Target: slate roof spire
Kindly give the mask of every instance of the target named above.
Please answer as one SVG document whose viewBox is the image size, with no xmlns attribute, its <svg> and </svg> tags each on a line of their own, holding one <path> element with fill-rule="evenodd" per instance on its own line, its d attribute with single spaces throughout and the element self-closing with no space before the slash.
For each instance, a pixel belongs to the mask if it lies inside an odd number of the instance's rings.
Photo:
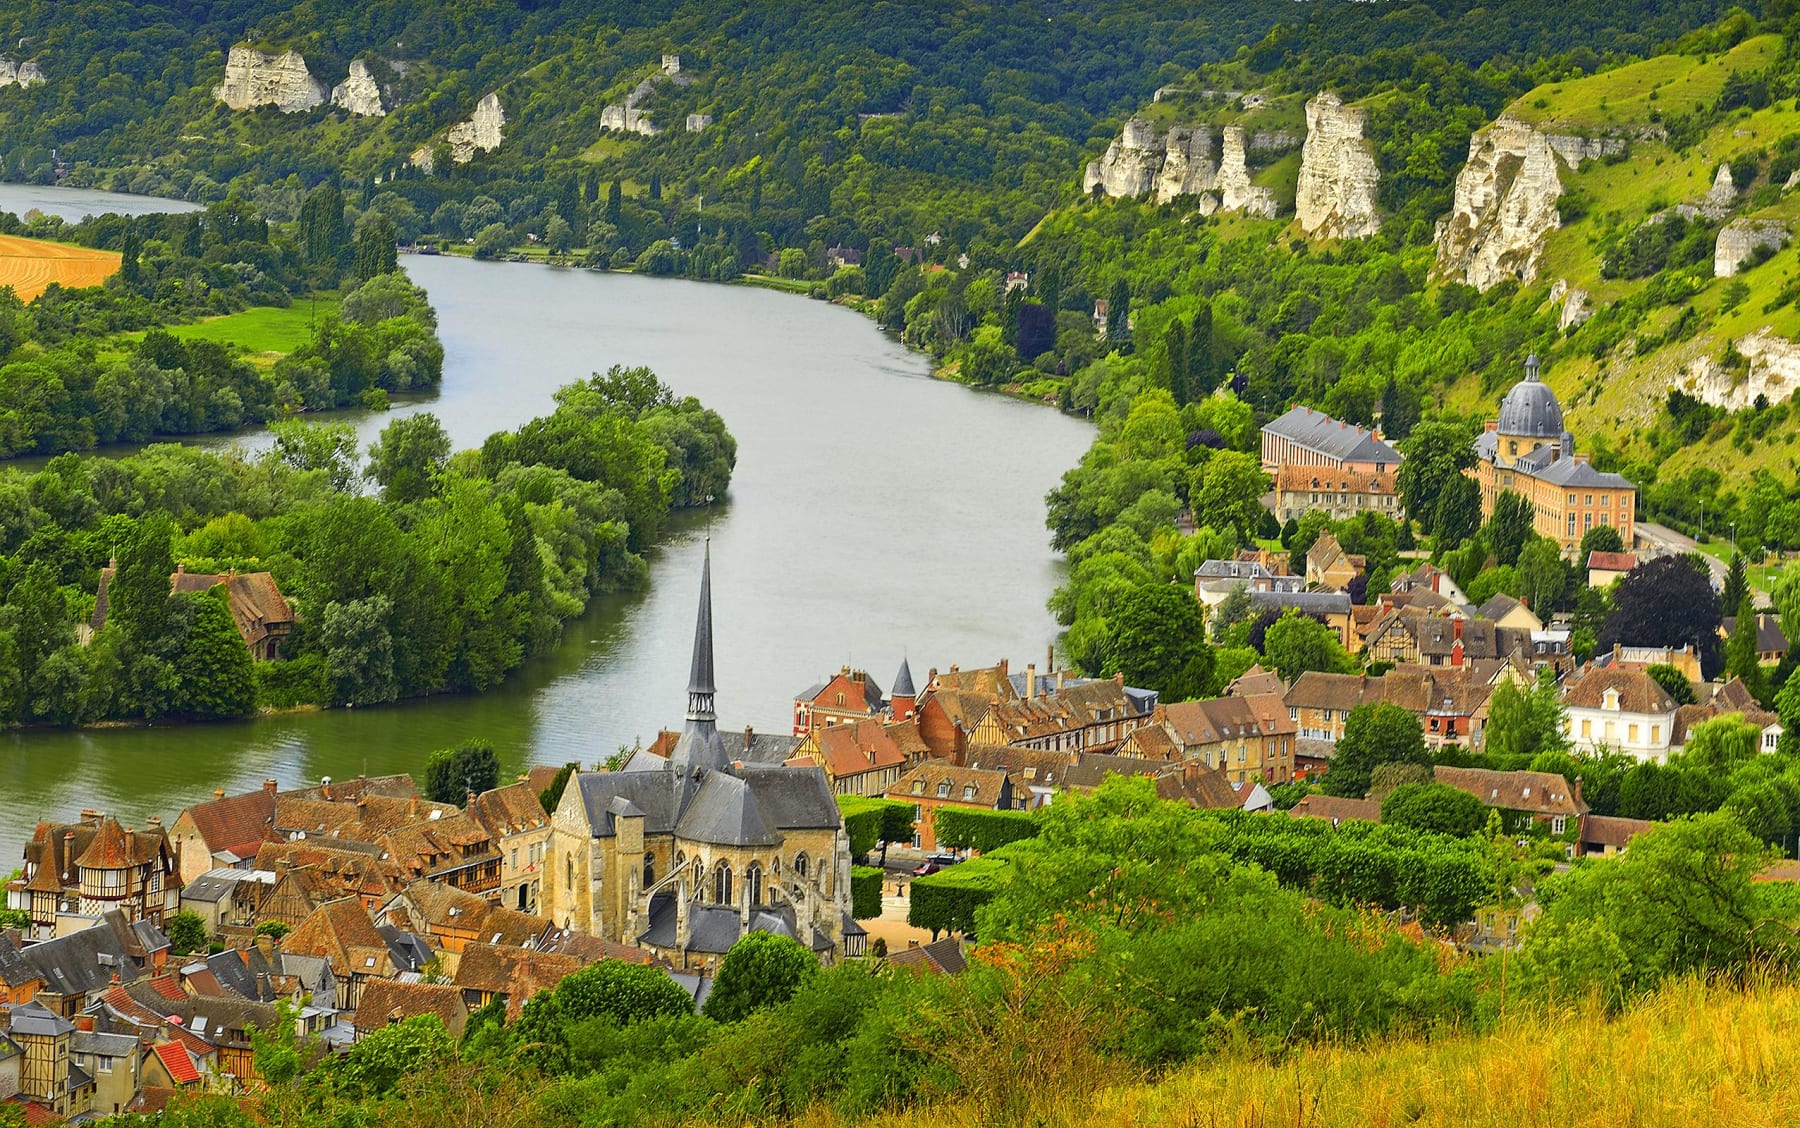
<svg viewBox="0 0 1800 1128">
<path fill-rule="evenodd" d="M 890 697 L 905 697 L 910 698 L 916 696 L 914 685 L 908 660 L 904 657 L 902 663 L 897 673 L 890 693 Z"/>
<path fill-rule="evenodd" d="M 688 705 L 684 730 L 670 756 L 672 767 L 688 772 L 694 769 L 718 770 L 729 764 L 716 726 L 714 658 L 710 580 L 710 537 L 705 550 L 693 653 L 688 690 Z"/>
</svg>

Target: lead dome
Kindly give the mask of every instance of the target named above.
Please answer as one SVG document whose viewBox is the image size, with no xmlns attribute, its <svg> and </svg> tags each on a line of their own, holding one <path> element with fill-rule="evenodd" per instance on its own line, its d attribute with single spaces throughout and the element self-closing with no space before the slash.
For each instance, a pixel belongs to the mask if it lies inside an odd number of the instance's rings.
<svg viewBox="0 0 1800 1128">
<path fill-rule="evenodd" d="M 1503 435 L 1550 439 L 1560 438 L 1564 432 L 1563 412 L 1554 392 L 1539 379 L 1539 363 L 1535 354 L 1526 359 L 1526 377 L 1514 386 L 1503 399 L 1498 418 L 1497 431 Z"/>
</svg>

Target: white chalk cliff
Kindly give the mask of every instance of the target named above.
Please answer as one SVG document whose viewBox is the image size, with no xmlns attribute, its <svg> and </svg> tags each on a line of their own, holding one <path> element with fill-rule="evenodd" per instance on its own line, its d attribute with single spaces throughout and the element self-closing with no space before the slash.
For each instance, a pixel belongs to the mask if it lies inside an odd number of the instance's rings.
<svg viewBox="0 0 1800 1128">
<path fill-rule="evenodd" d="M 1102 159 L 1088 163 L 1083 180 L 1084 194 L 1098 190 L 1114 198 L 1150 198 L 1160 205 L 1181 197 L 1196 197 L 1202 215 L 1222 211 L 1239 211 L 1267 217 L 1275 216 L 1278 206 L 1271 190 L 1251 184 L 1246 158 L 1245 134 L 1239 126 L 1224 127 L 1216 159 L 1213 129 L 1204 125 L 1174 125 L 1162 134 L 1146 119 L 1134 117 L 1126 122 L 1119 137 L 1112 141 Z"/>
<path fill-rule="evenodd" d="M 326 101 L 328 93 L 323 83 L 311 75 L 304 59 L 297 51 L 289 50 L 277 55 L 267 54 L 245 45 L 237 45 L 230 50 L 223 83 L 213 89 L 213 96 L 234 110 L 247 110 L 270 104 L 287 113 L 306 111 Z"/>
<path fill-rule="evenodd" d="M 1725 225 L 1718 234 L 1715 245 L 1715 277 L 1725 278 L 1735 275 L 1740 267 L 1757 252 L 1765 248 L 1775 250 L 1785 245 L 1789 237 L 1786 226 L 1779 220 L 1739 218 Z"/>
<path fill-rule="evenodd" d="M 1766 326 L 1733 342 L 1736 351 L 1748 361 L 1748 372 L 1734 372 L 1725 368 L 1710 356 L 1703 356 L 1689 363 L 1681 386 L 1704 402 L 1731 411 L 1752 407 L 1760 395 L 1770 404 L 1788 402 L 1800 386 L 1800 345 L 1776 335 Z"/>
<path fill-rule="evenodd" d="M 1366 114 L 1361 107 L 1345 105 L 1336 94 L 1326 90 L 1305 103 L 1307 132 L 1296 189 L 1295 216 L 1302 230 L 1310 236 L 1325 238 L 1355 238 L 1375 234 L 1381 227 L 1376 202 L 1376 190 L 1380 176 L 1374 156 L 1362 134 Z"/>
<path fill-rule="evenodd" d="M 1451 214 L 1438 222 L 1436 270 L 1484 291 L 1508 277 L 1528 283 L 1536 279 L 1547 235 L 1561 225 L 1557 205 L 1563 189 L 1558 169 L 1559 154 L 1574 168 L 1586 151 L 1576 146 L 1555 146 L 1549 136 L 1519 120 L 1503 116 L 1472 136 L 1468 160 L 1456 180 Z"/>
<path fill-rule="evenodd" d="M 0 56 L 0 87 L 16 86 L 28 87 L 42 83 L 47 80 L 38 64 L 34 60 L 16 64 L 10 59 Z"/>
<path fill-rule="evenodd" d="M 452 159 L 458 163 L 469 163 L 478 151 L 490 151 L 498 148 L 502 143 L 505 120 L 503 109 L 496 93 L 490 93 L 481 99 L 471 117 L 452 126 L 445 137 L 452 149 Z"/>
<path fill-rule="evenodd" d="M 333 88 L 330 99 L 332 104 L 360 116 L 385 116 L 386 110 L 382 102 L 380 90 L 365 61 L 358 59 L 350 62 L 346 79 Z"/>
</svg>

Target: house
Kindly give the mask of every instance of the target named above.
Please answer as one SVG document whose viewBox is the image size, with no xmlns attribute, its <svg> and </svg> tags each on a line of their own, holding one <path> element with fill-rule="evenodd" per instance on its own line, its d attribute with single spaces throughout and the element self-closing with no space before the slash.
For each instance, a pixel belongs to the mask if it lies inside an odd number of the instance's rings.
<svg viewBox="0 0 1800 1128">
<path fill-rule="evenodd" d="M 1294 743 L 1299 729 L 1281 696 L 1260 695 L 1252 697 L 1227 697 L 1175 703 L 1161 707 L 1165 721 L 1179 745 L 1182 759 L 1196 759 L 1219 771 L 1232 783 L 1260 780 L 1270 783 L 1291 782 L 1294 772 Z"/>
<path fill-rule="evenodd" d="M 1303 796 L 1289 811 L 1290 818 L 1311 818 L 1327 820 L 1335 827 L 1344 821 L 1380 822 L 1381 802 L 1375 799 L 1338 797 L 1315 793 Z"/>
<path fill-rule="evenodd" d="M 909 759 L 885 724 L 875 718 L 864 718 L 854 723 L 815 727 L 804 736 L 789 763 L 815 766 L 823 770 L 836 794 L 875 796 L 883 794 L 899 778 Z"/>
<path fill-rule="evenodd" d="M 1632 839 L 1652 829 L 1654 824 L 1647 820 L 1589 814 L 1581 818 L 1577 847 L 1579 856 L 1592 856 L 1611 857 L 1624 852 Z"/>
<path fill-rule="evenodd" d="M 1418 719 L 1427 744 L 1433 747 L 1479 742 L 1489 698 L 1495 685 L 1504 680 L 1524 682 L 1516 666 L 1500 664 L 1485 670 L 1469 665 L 1459 668 L 1440 668 L 1403 663 L 1382 677 L 1309 671 L 1301 675 L 1283 698 L 1300 740 L 1333 745 L 1341 738 L 1350 712 L 1362 704 L 1390 703 L 1405 709 Z"/>
<path fill-rule="evenodd" d="M 322 904 L 346 896 L 354 896 L 369 908 L 377 907 L 403 884 L 399 869 L 379 846 L 342 840 L 325 843 L 306 841 L 267 844 L 256 854 L 256 870 L 275 873 L 277 879 L 258 907 L 255 923 L 277 922 L 294 928 Z"/>
<path fill-rule="evenodd" d="M 524 781 L 489 790 L 477 797 L 468 812 L 488 834 L 500 856 L 500 880 L 498 899 L 502 905 L 522 913 L 534 912 L 538 904 L 551 833 L 550 817 L 539 801 L 539 791 Z"/>
<path fill-rule="evenodd" d="M 92 1015 L 81 1015 L 74 1019 L 75 1031 L 69 1041 L 74 1066 L 95 1080 L 95 1089 L 92 1107 L 96 1115 L 117 1115 L 123 1113 L 135 1098 L 141 1086 L 141 1046 L 137 1037 L 126 1034 L 96 1032 Z"/>
<path fill-rule="evenodd" d="M 1366 564 L 1362 557 L 1347 554 L 1334 534 L 1327 530 L 1320 533 L 1306 554 L 1305 580 L 1307 587 L 1341 593 L 1363 571 Z"/>
<path fill-rule="evenodd" d="M 618 771 L 575 773 L 554 813 L 550 865 L 545 878 L 542 913 L 564 928 L 647 949 L 686 971 L 713 966 L 738 939 L 754 930 L 789 935 L 827 961 L 860 954 L 866 934 L 851 918 L 850 850 L 831 782 L 819 768 L 772 766 L 734 761 L 716 723 L 709 550 L 702 571 L 685 725 L 667 759 L 638 752 Z"/>
<path fill-rule="evenodd" d="M 814 728 L 847 723 L 880 716 L 887 705 L 880 688 L 864 671 L 845 666 L 838 673 L 798 694 L 794 700 L 795 709 L 793 735 L 803 737 Z"/>
<path fill-rule="evenodd" d="M 197 913 L 206 923 L 208 937 L 219 937 L 228 929 L 248 930 L 255 924 L 263 900 L 278 882 L 279 876 L 272 871 L 218 867 L 208 870 L 186 884 L 179 894 L 179 909 Z"/>
<path fill-rule="evenodd" d="M 393 980 L 380 980 L 369 983 L 363 993 L 355 1015 L 355 1040 L 359 1041 L 375 1031 L 411 1018 L 429 1014 L 438 1016 L 453 1038 L 460 1040 L 466 1028 L 469 1014 L 462 990 L 453 984 L 416 983 Z"/>
<path fill-rule="evenodd" d="M 1414 570 L 1396 575 L 1389 585 L 1391 593 L 1408 595 L 1416 593 L 1429 592 L 1442 597 L 1449 602 L 1458 605 L 1468 604 L 1466 595 L 1449 575 L 1428 562 L 1421 562 Z"/>
<path fill-rule="evenodd" d="M 1622 578 L 1639 564 L 1638 555 L 1633 552 L 1605 552 L 1592 550 L 1586 562 L 1589 586 L 1603 588 Z"/>
<path fill-rule="evenodd" d="M 1064 684 L 1054 692 L 1039 692 L 1034 666 L 1027 669 L 1028 682 L 1025 695 L 991 704 L 968 732 L 968 742 L 993 745 L 1013 744 L 1026 747 L 1073 751 L 1105 752 L 1117 747 L 1135 728 L 1151 720 L 1151 710 L 1144 708 L 1144 698 L 1128 693 L 1121 677 Z"/>
<path fill-rule="evenodd" d="M 1621 751 L 1641 761 L 1666 763 L 1674 737 L 1676 705 L 1666 690 L 1641 670 L 1623 667 L 1590 666 L 1582 676 L 1565 688 L 1564 703 L 1568 715 L 1567 734 L 1573 750 L 1591 754 L 1612 750 Z"/>
<path fill-rule="evenodd" d="M 1299 406 L 1271 421 L 1261 429 L 1263 470 L 1274 475 L 1287 466 L 1315 466 L 1336 470 L 1352 470 L 1379 475 L 1397 469 L 1402 459 L 1400 453 L 1382 439 L 1379 433 L 1337 420 L 1309 407 Z"/>
<path fill-rule="evenodd" d="M 1106 338 L 1108 331 L 1108 324 L 1110 316 L 1110 299 L 1096 299 L 1091 318 L 1096 336 L 1102 339 Z"/>
<path fill-rule="evenodd" d="M 1758 748 L 1761 753 L 1773 753 L 1779 749 L 1784 727 L 1777 713 L 1762 709 L 1740 679 L 1734 678 L 1722 685 L 1711 686 L 1704 700 L 1696 704 L 1682 705 L 1676 709 L 1670 744 L 1670 753 L 1683 750 L 1688 743 L 1692 731 L 1696 726 L 1721 716 L 1736 715 L 1759 729 Z"/>
<path fill-rule="evenodd" d="M 1477 608 L 1476 613 L 1481 619 L 1493 622 L 1499 627 L 1530 632 L 1542 631 L 1545 627 L 1542 621 L 1523 601 L 1504 593 L 1497 593 Z"/>
<path fill-rule="evenodd" d="M 291 634 L 295 620 L 294 613 L 281 594 L 273 576 L 268 572 L 215 574 L 187 573 L 183 563 L 171 577 L 171 594 L 202 594 L 222 584 L 233 620 L 253 659 L 259 661 L 279 660 L 282 642 Z M 117 564 L 101 569 L 94 611 L 87 625 L 96 634 L 104 627 L 108 612 L 110 582 Z"/>
<path fill-rule="evenodd" d="M 956 806 L 990 810 L 1023 810 L 1027 808 L 1029 787 L 1005 771 L 957 766 L 948 762 L 928 761 L 902 776 L 887 792 L 886 799 L 913 803 L 916 809 L 914 847 L 930 851 L 938 849 L 934 824 L 934 811 L 940 807 Z"/>
<path fill-rule="evenodd" d="M 1596 525 L 1616 527 L 1624 545 L 1634 543 L 1635 486 L 1619 474 L 1598 471 L 1574 451 L 1574 437 L 1564 426 L 1563 411 L 1553 391 L 1539 379 L 1539 361 L 1534 354 L 1525 361 L 1525 376 L 1503 398 L 1497 420 L 1490 420 L 1475 443 L 1476 464 L 1469 473 L 1480 485 L 1483 520 L 1491 517 L 1500 494 L 1508 491 L 1523 497 L 1530 507 L 1535 532 L 1558 542 L 1565 554 L 1575 552 L 1583 536 Z"/>
<path fill-rule="evenodd" d="M 1003 773 L 1011 779 L 1014 798 L 1022 803 L 1022 809 L 1035 809 L 1053 802 L 1060 792 L 1089 793 L 1112 775 L 1155 776 L 1170 767 L 1169 759 L 1154 760 L 1099 753 L 1078 753 L 1009 746 L 971 745 L 966 750 L 964 768 Z"/>
<path fill-rule="evenodd" d="M 516 1020 L 525 1003 L 540 991 L 552 989 L 564 978 L 585 966 L 586 961 L 569 955 L 538 951 L 531 948 L 471 942 L 462 950 L 453 981 L 462 994 L 465 1007 L 472 1013 L 496 999 L 503 1001 L 509 1023 Z"/>
<path fill-rule="evenodd" d="M 75 1065 L 71 1051 L 75 1027 L 68 1019 L 52 1013 L 36 1001 L 11 1008 L 6 1036 L 21 1052 L 18 1096 L 61 1119 L 84 1117 L 94 1110 L 95 1082 L 89 1074 Z"/>
<path fill-rule="evenodd" d="M 1704 684 L 1699 658 L 1693 646 L 1687 643 L 1680 647 L 1656 646 L 1629 646 L 1615 643 L 1611 651 L 1596 654 L 1592 661 L 1594 667 L 1647 672 L 1650 667 L 1658 665 L 1672 666 L 1697 687 Z"/>
<path fill-rule="evenodd" d="M 1259 663 L 1254 665 L 1225 686 L 1223 696 L 1248 697 L 1272 695 L 1279 698 L 1285 694 L 1287 686 L 1275 672 L 1266 670 Z"/>
<path fill-rule="evenodd" d="M 1030 283 L 1030 276 L 1029 272 L 1010 271 L 1005 274 L 1003 282 L 1003 295 L 1012 293 L 1016 291 L 1025 291 L 1029 289 Z"/>
<path fill-rule="evenodd" d="M 1781 627 L 1779 616 L 1758 613 L 1755 618 L 1756 648 L 1760 665 L 1777 665 L 1784 659 L 1788 648 L 1788 641 Z M 1728 639 L 1736 629 L 1736 616 L 1723 618 L 1720 630 L 1720 637 Z"/>
<path fill-rule="evenodd" d="M 477 797 L 470 794 L 467 808 L 434 809 L 399 825 L 374 840 L 382 846 L 406 880 L 427 879 L 497 900 L 501 889 L 502 855 L 494 839 L 473 815 Z M 366 811 L 378 801 L 369 799 L 360 804 Z M 419 799 L 407 800 L 417 816 Z M 367 828 L 366 821 L 356 829 Z M 384 800 L 396 804 L 402 801 Z"/>
<path fill-rule="evenodd" d="M 378 929 L 367 908 L 355 898 L 342 898 L 324 903 L 283 939 L 282 948 L 287 953 L 325 959 L 339 988 L 339 1002 L 342 1009 L 355 1010 L 364 988 L 372 982 L 388 979 L 402 971 L 417 971 L 422 961 L 415 962 L 403 947 L 399 959 L 389 941 Z"/>
<path fill-rule="evenodd" d="M 167 834 L 154 817 L 144 830 L 123 828 L 116 818 L 83 810 L 80 823 L 63 825 L 39 823 L 25 849 L 22 875 L 7 885 L 7 908 L 30 915 L 29 939 L 45 939 L 56 934 L 58 915 L 69 914 L 96 917 L 113 908 L 123 912 L 128 921 L 144 920 L 158 926 L 178 909 L 181 874 Z"/>
<path fill-rule="evenodd" d="M 215 789 L 213 801 L 185 807 L 170 828 L 169 836 L 183 874 L 198 875 L 220 866 L 247 866 L 262 844 L 272 836 L 278 783 L 273 779 L 265 781 L 260 788 L 242 795 L 227 797 L 223 788 Z"/>
<path fill-rule="evenodd" d="M 1370 661 L 1455 668 L 1479 660 L 1518 658 L 1533 663 L 1553 660 L 1566 652 L 1566 645 L 1559 646 L 1554 640 L 1536 638 L 1531 630 L 1508 626 L 1486 619 L 1432 615 L 1413 608 L 1401 608 L 1381 617 L 1370 631 L 1364 649 Z"/>
<path fill-rule="evenodd" d="M 548 919 L 497 905 L 480 896 L 461 891 L 440 882 L 424 880 L 412 882 L 374 915 L 376 925 L 392 925 L 428 938 L 444 953 L 457 954 L 473 943 L 522 946 L 535 942 L 550 926 Z"/>
<path fill-rule="evenodd" d="M 1212 810 L 1237 809 L 1243 807 L 1244 799 L 1222 773 L 1195 759 L 1163 767 L 1153 776 L 1159 798 L 1182 803 L 1195 808 Z"/>
<path fill-rule="evenodd" d="M 1282 523 L 1300 518 L 1313 511 L 1323 511 L 1334 520 L 1347 520 L 1368 512 L 1377 513 L 1397 521 L 1405 515 L 1396 488 L 1396 474 L 1392 468 L 1380 472 L 1309 464 L 1285 464 L 1272 471 L 1274 516 Z"/>
<path fill-rule="evenodd" d="M 1218 607 L 1236 590 L 1251 592 L 1302 592 L 1307 582 L 1304 577 L 1286 574 L 1286 565 L 1282 564 L 1280 573 L 1259 561 L 1225 560 L 1206 560 L 1195 570 L 1195 594 L 1200 603 L 1210 612 Z"/>
<path fill-rule="evenodd" d="M 837 245 L 828 248 L 826 253 L 827 261 L 833 268 L 860 267 L 863 260 L 862 252 L 854 248 Z"/>
<path fill-rule="evenodd" d="M 1317 592 L 1313 591 L 1285 592 L 1280 591 L 1262 592 L 1251 591 L 1250 596 L 1252 608 L 1259 615 L 1267 611 L 1293 608 L 1322 622 L 1337 634 L 1339 642 L 1347 650 L 1354 650 L 1355 642 L 1351 597 L 1345 592 Z"/>
<path fill-rule="evenodd" d="M 92 926 L 47 940 L 21 946 L 0 932 L 0 979 L 14 1003 L 33 1002 L 65 1017 L 72 1017 L 104 993 L 117 979 L 132 982 L 148 971 L 157 971 L 166 963 L 168 940 L 160 935 L 149 945 L 133 934 L 143 923 L 127 924 L 116 911 Z"/>
<path fill-rule="evenodd" d="M 1475 797 L 1488 807 L 1501 812 L 1507 830 L 1517 830 L 1534 823 L 1548 827 L 1552 835 L 1563 835 L 1589 811 L 1582 798 L 1579 779 L 1572 787 L 1560 774 L 1525 771 L 1500 771 L 1439 765 L 1433 768 L 1434 781 L 1455 788 Z"/>
</svg>

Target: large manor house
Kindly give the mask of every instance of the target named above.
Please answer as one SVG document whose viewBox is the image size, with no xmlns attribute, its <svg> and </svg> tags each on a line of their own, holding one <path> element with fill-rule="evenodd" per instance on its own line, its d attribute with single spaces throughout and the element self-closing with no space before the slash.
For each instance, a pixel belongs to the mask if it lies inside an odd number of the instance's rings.
<svg viewBox="0 0 1800 1128">
<path fill-rule="evenodd" d="M 1470 473 L 1480 485 L 1483 519 L 1491 516 L 1501 492 L 1510 491 L 1522 496 L 1532 508 L 1535 532 L 1558 542 L 1566 556 L 1574 553 L 1587 532 L 1597 526 L 1615 526 L 1628 550 L 1635 534 L 1635 485 L 1621 475 L 1597 470 L 1576 450 L 1573 435 L 1565 426 L 1562 408 L 1553 391 L 1542 380 L 1536 355 L 1525 361 L 1525 376 L 1504 395 L 1497 419 L 1489 420 L 1474 445 L 1476 462 Z M 1330 417 L 1307 407 L 1295 407 L 1262 429 L 1262 463 L 1274 482 L 1274 513 L 1282 522 L 1318 509 L 1338 521 L 1371 511 L 1398 519 L 1401 512 L 1395 481 L 1402 455 L 1378 433 Z M 1429 513 L 1412 515 L 1428 521 Z"/>
</svg>

